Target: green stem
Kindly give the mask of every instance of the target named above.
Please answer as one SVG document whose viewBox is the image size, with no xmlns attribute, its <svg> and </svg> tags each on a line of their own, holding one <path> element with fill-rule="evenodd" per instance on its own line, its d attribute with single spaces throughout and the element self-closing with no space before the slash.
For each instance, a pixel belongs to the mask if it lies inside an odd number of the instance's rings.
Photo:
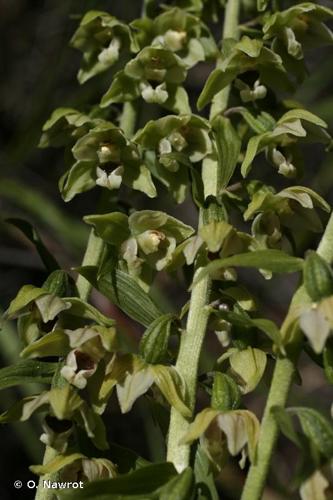
<svg viewBox="0 0 333 500">
<path fill-rule="evenodd" d="M 91 266 L 96 265 L 99 263 L 104 247 L 104 243 L 102 239 L 96 236 L 93 229 L 92 229 L 90 233 L 87 246 L 84 257 L 82 262 L 82 266 Z M 79 295 L 81 299 L 85 301 L 88 299 L 92 286 L 82 275 L 79 275 L 76 283 Z"/>
<path fill-rule="evenodd" d="M 270 464 L 271 458 L 278 436 L 278 425 L 271 411 L 273 406 L 285 406 L 296 368 L 294 362 L 288 358 L 279 358 L 276 362 L 270 389 L 264 413 L 262 420 L 260 434 L 257 449 L 256 462 L 251 465 L 245 484 L 242 495 L 241 500 L 259 500 L 262 495 L 266 480 Z M 317 251 L 327 262 L 332 263 L 333 259 L 333 214 L 332 214 L 319 245 Z M 300 287 L 296 293 L 291 303 L 291 307 L 302 298 L 302 287 Z"/>
<path fill-rule="evenodd" d="M 195 405 L 199 362 L 203 342 L 206 330 L 209 314 L 207 306 L 209 300 L 211 281 L 208 276 L 192 287 L 190 305 L 186 328 L 186 331 L 182 334 L 176 367 L 183 378 L 187 388 L 187 403 L 193 415 Z M 174 463 L 176 469 L 180 472 L 188 466 L 190 461 L 190 445 L 179 445 L 180 439 L 186 432 L 191 422 L 184 418 L 173 407 L 171 411 L 168 440 L 167 456 L 167 460 Z M 225 15 L 222 38 L 238 38 L 238 21 L 240 5 L 240 0 L 228 0 L 225 11 Z M 214 99 L 211 108 L 210 118 L 213 118 L 216 114 L 224 111 L 227 106 L 230 89 L 229 87 L 219 93 Z M 216 194 L 218 176 L 209 171 L 208 176 L 214 176 L 214 181 L 213 192 L 207 194 Z M 203 181 L 206 175 L 203 165 Z"/>
<path fill-rule="evenodd" d="M 230 38 L 239 39 L 239 33 L 238 24 L 240 5 L 240 0 L 229 0 L 226 6 L 225 11 L 225 15 L 223 29 L 223 39 Z M 217 94 L 214 98 L 211 106 L 210 115 L 210 119 L 212 119 L 218 114 L 222 112 L 226 109 L 229 98 L 230 90 L 230 85 L 229 85 Z M 218 69 L 221 63 L 220 61 L 219 61 L 216 66 Z"/>
<path fill-rule="evenodd" d="M 207 277 L 198 282 L 193 288 L 192 292 L 186 329 L 182 334 L 176 368 L 185 381 L 187 389 L 187 403 L 193 415 L 195 405 L 197 382 L 197 376 L 201 350 L 206 330 L 209 313 L 207 306 L 209 296 L 210 284 L 210 279 Z M 190 424 L 189 420 L 185 419 L 178 411 L 172 408 L 171 412 L 168 443 L 167 461 L 173 462 L 176 468 L 179 472 L 186 468 L 189 464 L 190 452 L 190 445 L 179 445 L 179 441 L 186 432 Z"/>
</svg>

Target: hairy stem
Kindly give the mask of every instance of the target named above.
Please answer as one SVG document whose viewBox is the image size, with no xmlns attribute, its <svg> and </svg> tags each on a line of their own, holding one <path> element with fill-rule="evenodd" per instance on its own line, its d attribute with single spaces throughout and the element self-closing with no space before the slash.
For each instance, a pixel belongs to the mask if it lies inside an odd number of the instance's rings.
<svg viewBox="0 0 333 500">
<path fill-rule="evenodd" d="M 229 0 L 226 6 L 225 11 L 225 15 L 223 29 L 223 39 L 230 38 L 238 39 L 239 35 L 238 23 L 240 6 L 240 0 Z M 228 101 L 230 92 L 230 86 L 228 86 L 215 95 L 213 100 L 210 112 L 210 119 L 214 118 L 218 114 L 224 111 L 227 106 Z M 218 62 L 216 67 L 218 68 L 221 62 Z"/>
<path fill-rule="evenodd" d="M 207 326 L 209 314 L 207 306 L 209 299 L 211 282 L 209 277 L 207 276 L 195 285 L 192 290 L 189 311 L 186 328 L 186 331 L 182 334 L 176 367 L 183 378 L 187 388 L 187 403 L 193 415 L 195 405 L 199 362 L 203 342 Z M 179 441 L 186 432 L 191 422 L 186 419 L 172 407 L 171 411 L 167 452 L 167 460 L 174 463 L 175 467 L 179 472 L 185 469 L 189 465 L 190 459 L 190 445 L 179 445 Z M 226 7 L 223 31 L 223 38 L 238 38 L 238 21 L 240 4 L 240 0 L 229 0 Z M 218 113 L 223 112 L 227 106 L 229 95 L 230 87 L 222 91 L 215 97 L 211 107 L 210 118 L 214 117 Z M 216 192 L 218 187 L 217 184 L 218 175 L 215 175 L 216 183 L 214 190 Z M 203 178 L 205 174 L 203 171 Z"/>
<path fill-rule="evenodd" d="M 182 334 L 181 342 L 176 367 L 178 371 L 185 381 L 187 388 L 187 403 L 193 414 L 195 404 L 197 383 L 197 376 L 201 350 L 206 330 L 209 313 L 207 306 L 209 296 L 210 282 L 210 278 L 206 277 L 200 281 L 193 287 L 186 329 Z M 179 441 L 186 432 L 190 423 L 176 410 L 172 408 L 171 412 L 168 442 L 168 447 L 167 460 L 174 463 L 176 469 L 180 472 L 189 465 L 190 449 L 190 445 L 179 445 Z"/>
<path fill-rule="evenodd" d="M 278 436 L 278 426 L 271 410 L 276 405 L 284 407 L 286 403 L 295 372 L 295 366 L 293 360 L 286 358 L 279 358 L 276 363 L 270 389 L 262 421 L 257 450 L 256 462 L 251 465 L 245 484 L 241 500 L 258 500 L 261 498 L 268 472 L 272 455 Z M 327 262 L 332 263 L 333 259 L 333 214 L 332 214 L 319 245 L 317 251 Z M 296 293 L 291 303 L 291 307 L 302 299 L 302 287 L 300 287 Z"/>
</svg>

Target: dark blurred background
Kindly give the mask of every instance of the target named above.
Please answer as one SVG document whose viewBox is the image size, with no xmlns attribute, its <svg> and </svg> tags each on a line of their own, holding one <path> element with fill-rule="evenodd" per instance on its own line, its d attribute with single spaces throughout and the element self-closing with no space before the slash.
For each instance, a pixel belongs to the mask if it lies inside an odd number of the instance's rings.
<svg viewBox="0 0 333 500">
<path fill-rule="evenodd" d="M 92 103 L 97 103 L 110 82 L 110 75 L 105 75 L 82 86 L 77 85 L 76 75 L 80 61 L 80 54 L 67 45 L 83 12 L 92 9 L 108 10 L 126 22 L 140 15 L 141 4 L 139 0 L 106 1 L 50 0 L 0 0 L 0 61 L 2 77 L 0 81 L 0 203 L 1 210 L 0 229 L 0 308 L 2 313 L 22 285 L 30 283 L 40 287 L 46 276 L 42 263 L 27 239 L 18 231 L 4 222 L 7 217 L 22 217 L 33 223 L 38 229 L 45 243 L 65 269 L 80 264 L 89 230 L 81 220 L 84 214 L 93 213 L 97 202 L 96 190 L 79 196 L 67 205 L 62 202 L 56 183 L 63 172 L 63 152 L 59 150 L 37 150 L 41 127 L 54 108 L 61 106 L 83 108 Z M 40 427 L 38 420 L 0 428 L 0 457 L 0 499 L 33 498 L 35 491 L 25 489 L 15 490 L 12 483 L 17 479 L 24 481 L 34 478 L 27 467 L 42 462 L 43 447 L 39 441 Z M 163 458 L 163 447 L 159 444 L 160 436 L 153 424 L 145 401 L 137 403 L 130 414 L 121 417 L 114 399 L 107 414 L 109 438 L 114 442 L 132 448 L 147 459 L 158 460 Z M 312 111 L 317 113 L 333 127 L 333 97 L 332 48 L 325 48 L 308 53 L 309 76 L 294 97 L 300 100 Z M 291 398 L 294 405 L 312 405 L 328 414 L 333 395 L 320 370 L 304 354 L 301 364 L 302 385 L 296 387 Z M 267 284 L 263 279 L 244 273 L 244 280 L 251 283 L 251 290 L 258 295 L 266 314 L 280 323 L 296 283 L 294 278 L 275 278 Z M 321 147 L 312 146 L 306 149 L 306 173 L 302 183 L 315 189 L 332 204 L 333 200 L 333 153 L 325 154 Z M 281 437 L 264 499 L 298 498 L 287 486 L 295 467 L 297 450 Z M 17 359 L 20 348 L 14 324 L 6 323 L 0 335 L 0 362 L 6 366 Z M 219 482 L 221 495 L 225 500 L 238 498 L 244 476 L 232 461 L 222 474 Z M 178 284 L 164 275 L 159 279 L 166 308 L 177 308 L 186 301 L 186 291 L 180 292 Z M 114 314 L 134 347 L 141 333 L 137 326 L 112 308 L 101 296 L 94 294 L 93 301 L 106 312 Z M 180 207 L 175 207 L 166 194 L 162 193 L 153 206 L 178 214 L 189 223 L 195 224 L 196 214 L 191 202 L 187 201 Z M 270 366 L 256 394 L 247 397 L 248 404 L 260 417 L 271 372 Z M 188 85 L 193 103 L 210 69 L 203 64 L 192 72 Z M 38 388 L 27 386 L 22 389 L 1 392 L 0 411 L 4 410 L 20 397 L 33 393 Z M 203 366 L 211 367 L 218 345 L 211 334 L 203 358 Z M 315 246 L 319 236 L 304 235 L 303 249 Z M 147 207 L 144 198 L 139 194 L 130 199 L 137 208 Z M 207 400 L 202 396 L 201 406 L 207 404 Z M 150 118 L 144 115 L 142 122 Z"/>
</svg>

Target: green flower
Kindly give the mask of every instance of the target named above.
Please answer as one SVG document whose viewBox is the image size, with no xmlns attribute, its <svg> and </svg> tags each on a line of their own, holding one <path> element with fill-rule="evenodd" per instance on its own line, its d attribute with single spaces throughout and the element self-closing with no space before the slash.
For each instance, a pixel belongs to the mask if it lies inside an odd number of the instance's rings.
<svg viewBox="0 0 333 500">
<path fill-rule="evenodd" d="M 291 7 L 284 11 L 275 13 L 270 16 L 264 18 L 263 32 L 265 40 L 273 39 L 273 46 L 275 50 L 283 52 L 282 46 L 284 47 L 288 55 L 296 59 L 303 59 L 303 51 L 302 46 L 311 48 L 319 44 L 332 43 L 333 39 L 333 34 L 327 26 L 322 22 L 333 17 L 333 10 L 326 7 L 313 4 L 315 3 L 306 2 Z"/>
<path fill-rule="evenodd" d="M 79 138 L 86 134 L 93 126 L 98 123 L 99 119 L 93 119 L 86 115 L 72 108 L 57 108 L 52 114 L 50 118 L 46 122 L 43 127 L 39 147 L 44 148 L 51 146 L 56 147 L 71 145 Z"/>
<path fill-rule="evenodd" d="M 71 150 L 76 162 L 60 181 L 60 189 L 65 200 L 69 201 L 77 194 L 91 189 L 97 185 L 112 190 L 119 189 L 122 183 L 128 186 L 141 191 L 151 197 L 157 195 L 148 168 L 144 165 L 136 146 L 128 141 L 121 129 L 109 122 L 100 120 L 99 124 L 78 140 Z"/>
<path fill-rule="evenodd" d="M 185 90 L 181 85 L 185 79 L 187 74 L 186 66 L 180 58 L 172 51 L 159 47 L 145 47 L 136 57 L 127 63 L 124 69 L 116 74 L 109 89 L 103 97 L 100 106 L 105 107 L 116 102 L 123 102 L 133 100 L 141 96 L 147 103 L 157 103 L 167 108 L 177 112 L 189 112 L 188 96 Z"/>
<path fill-rule="evenodd" d="M 79 27 L 71 39 L 71 45 L 80 50 L 83 54 L 83 59 L 82 66 L 78 74 L 78 79 L 81 84 L 94 76 L 108 69 L 118 61 L 121 51 L 129 51 L 136 52 L 136 46 L 132 36 L 131 30 L 126 24 L 122 23 L 106 12 L 96 11 L 89 11 L 82 19 Z"/>
<path fill-rule="evenodd" d="M 145 210 L 134 213 L 128 217 L 120 212 L 114 212 L 109 214 L 85 216 L 84 220 L 88 223 L 94 225 L 98 235 L 111 245 L 116 246 L 121 258 L 127 265 L 129 273 L 135 276 L 140 276 L 144 264 L 150 268 L 158 271 L 164 269 L 172 262 L 177 246 L 193 234 L 193 229 L 176 219 L 162 212 Z M 121 225 L 121 232 L 118 230 Z"/>
<path fill-rule="evenodd" d="M 168 10 L 153 19 L 146 18 L 134 21 L 132 25 L 138 32 L 136 39 L 138 44 L 142 48 L 146 45 L 150 45 L 154 47 L 160 47 L 176 53 L 183 61 L 188 68 L 192 67 L 200 61 L 216 56 L 217 52 L 217 48 L 214 40 L 208 28 L 201 22 L 199 18 L 186 12 L 182 9 L 176 7 Z"/>
</svg>

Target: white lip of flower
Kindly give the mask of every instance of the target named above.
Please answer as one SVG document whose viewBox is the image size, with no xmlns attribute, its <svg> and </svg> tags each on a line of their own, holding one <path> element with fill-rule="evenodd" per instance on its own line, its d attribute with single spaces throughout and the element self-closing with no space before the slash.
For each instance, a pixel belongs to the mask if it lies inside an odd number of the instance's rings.
<svg viewBox="0 0 333 500">
<path fill-rule="evenodd" d="M 77 350 L 72 350 L 67 356 L 65 365 L 61 370 L 61 375 L 70 383 L 75 386 L 79 389 L 84 389 L 87 384 L 87 378 L 91 377 L 95 372 L 97 368 L 97 364 L 87 355 Z M 86 357 L 89 367 L 85 369 L 78 369 L 77 356 Z M 92 367 L 89 366 L 92 365 Z"/>
<path fill-rule="evenodd" d="M 66 451 L 68 444 L 68 437 L 72 434 L 73 430 L 72 425 L 69 429 L 62 432 L 56 432 L 48 425 L 45 420 L 42 425 L 44 431 L 39 438 L 42 443 L 46 445 L 54 448 L 61 453 L 63 453 Z"/>
<path fill-rule="evenodd" d="M 107 188 L 107 189 L 112 190 L 119 189 L 122 182 L 122 178 L 124 171 L 124 166 L 119 166 L 108 175 L 104 170 L 99 167 L 96 168 L 96 173 L 97 177 L 96 181 L 96 185 Z"/>
<path fill-rule="evenodd" d="M 108 47 L 102 50 L 98 56 L 98 61 L 104 65 L 111 65 L 117 61 L 119 57 L 119 53 L 121 46 L 121 41 L 119 38 L 115 37 L 116 38 L 113 38 Z"/>
<path fill-rule="evenodd" d="M 284 176 L 288 177 L 292 177 L 296 174 L 296 169 L 294 165 L 288 161 L 285 157 L 281 152 L 274 148 L 272 152 L 272 158 L 273 162 L 278 168 L 278 173 Z"/>
<path fill-rule="evenodd" d="M 284 31 L 284 35 L 287 47 L 288 53 L 297 59 L 302 59 L 303 57 L 302 45 L 296 39 L 294 31 L 290 28 L 286 27 Z"/>
<path fill-rule="evenodd" d="M 140 89 L 142 98 L 148 103 L 153 103 L 162 104 L 167 101 L 169 96 L 167 91 L 165 82 L 159 85 L 155 89 L 147 82 L 140 82 Z"/>
<path fill-rule="evenodd" d="M 154 230 L 148 230 L 138 235 L 137 240 L 140 247 L 143 252 L 147 255 L 156 252 L 159 248 L 160 242 L 166 239 L 164 233 Z"/>
<path fill-rule="evenodd" d="M 163 37 L 165 45 L 171 50 L 173 51 L 177 51 L 183 49 L 186 40 L 187 34 L 185 31 L 178 31 L 169 29 L 166 33 L 165 33 Z"/>
<path fill-rule="evenodd" d="M 247 85 L 247 88 L 240 91 L 240 95 L 241 99 L 244 103 L 257 100 L 258 99 L 262 99 L 266 97 L 267 93 L 267 88 L 263 85 L 261 85 L 259 80 L 257 80 L 254 84 L 253 90 L 251 90 Z"/>
</svg>

